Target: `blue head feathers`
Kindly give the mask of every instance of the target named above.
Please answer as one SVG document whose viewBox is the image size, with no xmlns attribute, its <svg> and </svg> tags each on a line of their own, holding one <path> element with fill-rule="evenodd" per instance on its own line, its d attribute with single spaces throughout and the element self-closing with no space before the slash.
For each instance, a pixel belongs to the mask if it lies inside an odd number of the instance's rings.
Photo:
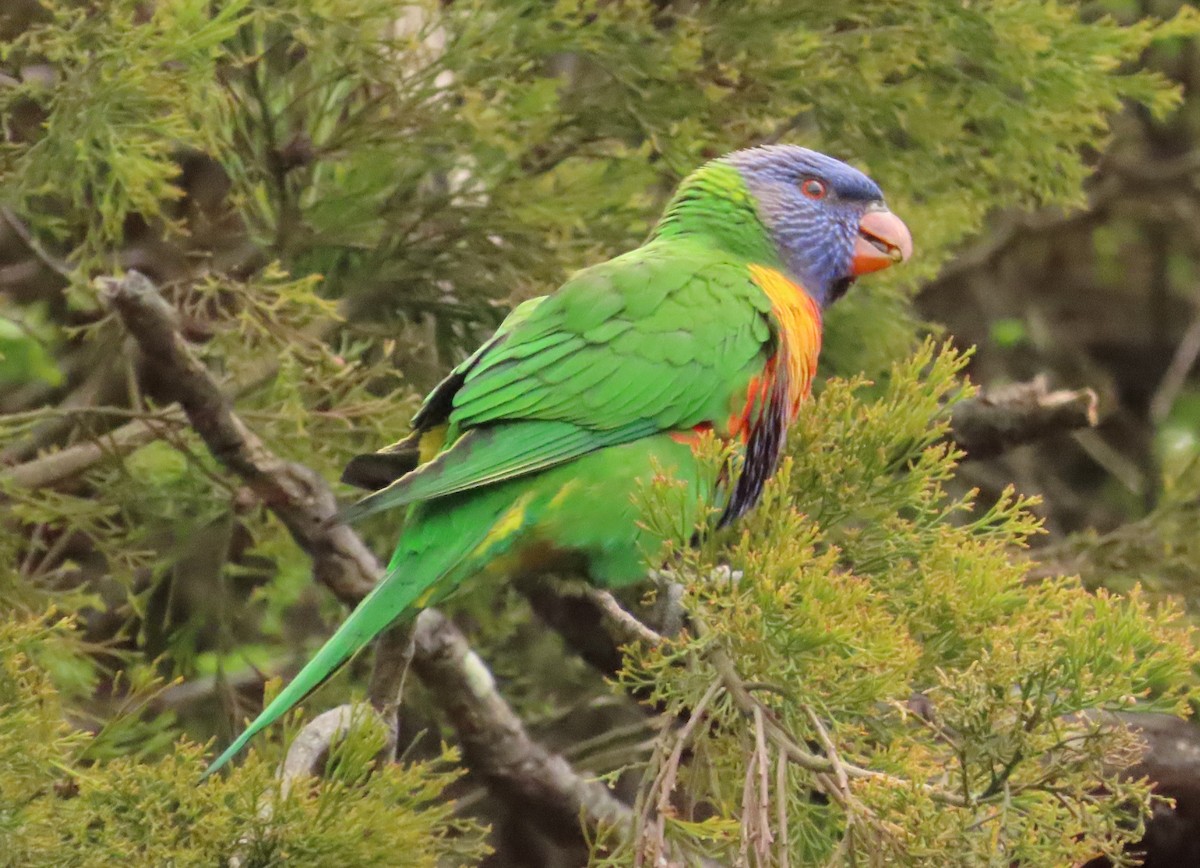
<svg viewBox="0 0 1200 868">
<path fill-rule="evenodd" d="M 717 161 L 736 168 L 755 200 L 758 218 L 774 243 L 782 263 L 818 303 L 825 307 L 840 298 L 859 275 L 907 258 L 912 249 L 911 238 L 903 223 L 886 209 L 881 188 L 864 173 L 832 157 L 799 146 L 773 145 L 733 152 Z"/>
</svg>

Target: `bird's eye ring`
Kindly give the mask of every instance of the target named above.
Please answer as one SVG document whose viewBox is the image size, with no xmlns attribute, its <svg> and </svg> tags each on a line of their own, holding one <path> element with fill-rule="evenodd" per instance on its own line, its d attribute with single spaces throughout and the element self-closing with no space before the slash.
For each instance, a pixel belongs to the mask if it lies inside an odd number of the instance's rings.
<svg viewBox="0 0 1200 868">
<path fill-rule="evenodd" d="M 813 178 L 808 178 L 801 182 L 800 188 L 802 193 L 809 198 L 816 200 L 824 198 L 826 194 L 826 187 L 824 183 L 817 179 Z"/>
</svg>

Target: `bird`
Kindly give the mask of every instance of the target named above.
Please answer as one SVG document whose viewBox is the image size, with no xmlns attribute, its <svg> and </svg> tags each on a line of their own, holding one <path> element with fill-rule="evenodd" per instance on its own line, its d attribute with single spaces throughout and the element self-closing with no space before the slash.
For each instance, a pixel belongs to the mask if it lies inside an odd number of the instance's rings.
<svg viewBox="0 0 1200 868">
<path fill-rule="evenodd" d="M 663 539 L 641 522 L 635 493 L 654 477 L 670 475 L 720 514 L 719 524 L 730 524 L 753 507 L 783 455 L 786 433 L 810 392 L 821 345 L 822 314 L 862 276 L 909 259 L 913 246 L 910 230 L 886 205 L 880 187 L 866 174 L 835 158 L 800 146 L 779 144 L 738 150 L 704 164 L 683 180 L 642 246 L 573 274 L 556 292 L 518 305 L 492 336 L 430 392 L 414 417 L 409 437 L 347 465 L 345 481 L 375 490 L 342 513 L 348 522 L 388 509 L 407 509 L 402 533 L 383 577 L 314 656 L 210 767 L 207 776 L 227 763 L 249 740 L 302 700 L 395 620 L 443 600 L 469 578 L 486 572 L 520 576 L 549 572 L 579 574 L 600 588 L 621 587 L 646 577 L 645 557 L 659 548 Z M 706 437 L 718 439 L 742 451 L 736 474 L 704 475 L 697 450 Z M 679 528 L 688 531 L 698 519 L 698 507 L 680 507 Z"/>
</svg>

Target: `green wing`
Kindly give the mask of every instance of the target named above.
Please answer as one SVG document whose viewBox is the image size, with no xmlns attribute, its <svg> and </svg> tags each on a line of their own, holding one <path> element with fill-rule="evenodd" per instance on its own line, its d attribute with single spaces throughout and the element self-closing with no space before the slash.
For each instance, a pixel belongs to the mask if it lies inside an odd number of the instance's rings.
<svg viewBox="0 0 1200 868">
<path fill-rule="evenodd" d="M 426 430 L 446 422 L 454 402 L 454 397 L 469 375 L 486 356 L 508 340 L 514 329 L 526 322 L 535 311 L 548 297 L 540 296 L 526 300 L 513 309 L 489 339 L 465 360 L 453 369 L 430 393 L 424 400 L 413 420 L 413 427 L 418 430 Z"/>
<path fill-rule="evenodd" d="M 592 430 L 567 422 L 535 420 L 496 423 L 470 430 L 434 459 L 379 491 L 362 499 L 342 512 L 341 519 L 350 522 L 383 510 L 460 492 L 546 469 L 602 447 L 629 442 L 656 432 L 659 428 L 652 420 L 641 420 L 620 428 Z"/>
<path fill-rule="evenodd" d="M 749 378 L 759 372 L 774 343 L 769 299 L 751 280 L 746 265 L 699 242 L 659 241 L 577 274 L 556 293 L 530 306 L 518 322 L 494 337 L 431 394 L 414 421 L 419 426 L 449 421 L 451 446 L 436 459 L 354 505 L 343 515 L 348 521 L 382 510 L 494 483 L 551 467 L 600 448 L 629 442 L 660 430 L 687 429 L 703 422 L 723 423 Z"/>
<path fill-rule="evenodd" d="M 486 352 L 493 348 L 518 324 L 524 321 L 547 296 L 540 296 L 525 301 L 513 309 L 500 325 L 494 334 L 469 357 L 453 369 L 427 396 L 413 421 L 413 431 L 403 439 L 377 451 L 354 456 L 344 468 L 340 481 L 371 491 L 380 490 L 420 466 L 420 438 L 429 429 L 445 423 L 452 406 L 453 396 L 465 380 L 466 375 Z"/>
<path fill-rule="evenodd" d="M 501 420 L 524 419 L 567 421 L 592 430 L 615 429 L 643 420 L 655 420 L 659 430 L 689 427 L 728 415 L 732 380 L 747 366 L 761 366 L 765 346 L 772 342 L 769 299 L 751 280 L 745 264 L 699 242 L 674 239 L 656 242 L 580 273 L 535 308 L 503 341 L 484 354 L 466 375 L 454 398 L 448 421 L 462 430 Z"/>
</svg>

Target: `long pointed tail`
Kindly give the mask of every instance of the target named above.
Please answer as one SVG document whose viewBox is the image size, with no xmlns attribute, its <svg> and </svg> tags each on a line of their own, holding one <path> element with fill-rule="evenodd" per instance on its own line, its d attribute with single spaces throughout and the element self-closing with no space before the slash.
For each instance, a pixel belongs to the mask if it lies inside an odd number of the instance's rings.
<svg viewBox="0 0 1200 868">
<path fill-rule="evenodd" d="M 524 518 L 523 499 L 513 504 L 511 496 L 501 489 L 430 510 L 409 525 L 379 585 L 359 604 L 328 641 L 246 729 L 204 772 L 205 778 L 221 768 L 246 745 L 248 741 L 303 700 L 384 629 L 409 610 L 436 603 L 466 575 L 511 544 Z"/>
<path fill-rule="evenodd" d="M 400 582 L 390 575 L 361 601 L 347 619 L 296 676 L 268 705 L 246 729 L 206 770 L 202 777 L 206 778 L 223 766 L 244 747 L 251 738 L 276 721 L 294 706 L 302 701 L 399 616 L 420 595 L 427 585 Z"/>
</svg>

